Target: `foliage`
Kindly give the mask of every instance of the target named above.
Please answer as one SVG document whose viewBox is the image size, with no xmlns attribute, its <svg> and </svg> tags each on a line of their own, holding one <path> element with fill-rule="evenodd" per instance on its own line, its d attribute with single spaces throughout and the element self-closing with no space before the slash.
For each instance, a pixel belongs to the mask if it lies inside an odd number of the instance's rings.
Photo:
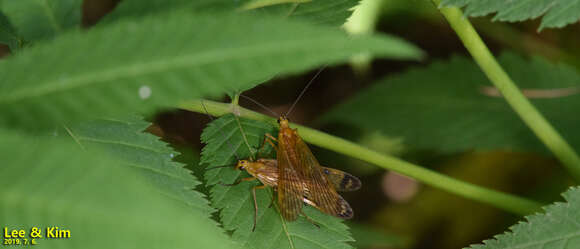
<svg viewBox="0 0 580 249">
<path fill-rule="evenodd" d="M 288 17 L 291 19 L 299 19 L 308 21 L 317 24 L 322 24 L 336 26 L 343 24 L 345 20 L 351 13 L 350 9 L 356 5 L 357 0 L 330 0 L 298 1 L 246 0 L 199 0 L 195 1 L 183 0 L 173 0 L 169 1 L 163 0 L 124 0 L 120 4 L 112 13 L 107 16 L 106 21 L 129 17 L 142 16 L 172 9 L 186 9 L 198 12 L 240 11 L 251 7 L 251 11 L 245 10 L 253 15 L 262 16 L 267 16 Z"/>
<path fill-rule="evenodd" d="M 567 202 L 557 202 L 545 207 L 545 214 L 536 214 L 525 217 L 527 221 L 518 223 L 510 228 L 511 232 L 496 236 L 494 239 L 484 241 L 484 245 L 473 245 L 469 248 L 476 249 L 496 249 L 519 248 L 577 248 L 580 241 L 580 236 L 578 233 L 580 226 L 578 222 L 580 219 L 580 213 L 576 211 L 580 209 L 580 187 L 572 187 L 562 195 Z"/>
<path fill-rule="evenodd" d="M 527 151 L 545 151 L 544 147 L 524 123 L 515 115 L 504 99 L 498 96 L 497 90 L 490 85 L 489 81 L 474 63 L 464 57 L 454 57 L 447 61 L 435 62 L 427 68 L 417 68 L 396 76 L 389 77 L 362 91 L 349 100 L 341 104 L 325 115 L 324 120 L 342 122 L 372 131 L 379 131 L 386 135 L 403 138 L 405 144 L 413 148 L 455 152 L 473 149 L 501 149 Z M 553 65 L 540 58 L 527 59 L 508 53 L 500 57 L 500 62 L 516 82 L 521 82 L 520 87 L 529 94 L 533 94 L 531 99 L 536 107 L 567 137 L 569 142 L 576 147 L 580 146 L 580 133 L 574 128 L 580 120 L 574 108 L 561 108 L 567 106 L 580 106 L 579 84 L 580 75 L 570 67 L 563 65 Z"/>
<path fill-rule="evenodd" d="M 214 96 L 228 92 L 242 91 L 273 75 L 293 73 L 325 63 L 333 64 L 348 59 L 350 55 L 363 51 L 368 51 L 377 55 L 394 58 L 416 58 L 421 54 L 416 48 L 396 38 L 384 36 L 351 38 L 337 30 L 275 19 L 255 18 L 243 15 L 224 15 L 220 18 L 208 15 L 196 15 L 186 12 L 171 12 L 170 15 L 148 16 L 137 21 L 123 21 L 84 32 L 73 32 L 59 37 L 50 42 L 38 45 L 0 62 L 0 75 L 3 85 L 0 94 L 0 125 L 34 129 L 40 127 L 50 127 L 55 124 L 87 118 L 87 114 L 100 115 L 107 113 L 111 115 L 124 111 L 148 112 L 164 106 L 174 106 L 181 100 L 204 96 Z M 28 73 L 28 68 L 35 68 L 35 74 Z"/>
<path fill-rule="evenodd" d="M 533 19 L 543 15 L 542 21 L 539 30 L 546 28 L 560 28 L 580 20 L 580 0 L 524 0 L 516 1 L 494 0 L 481 1 L 479 0 L 443 0 L 441 3 L 442 6 L 455 6 L 460 7 L 467 6 L 465 9 L 465 14 L 471 16 L 483 16 L 488 14 L 497 12 L 493 19 L 494 20 L 513 22 Z"/>
<path fill-rule="evenodd" d="M 38 240 L 39 248 L 351 248 L 352 237 L 341 220 L 306 206 L 305 213 L 321 227 L 317 228 L 301 216 L 296 222 L 286 222 L 272 203 L 273 189 L 257 190 L 258 215 L 256 232 L 252 232 L 254 208 L 251 190 L 258 182 L 245 182 L 230 188 L 217 183 L 230 183 L 247 174 L 230 168 L 203 169 L 203 182 L 174 160 L 178 153 L 144 130 L 151 124 L 132 114 L 146 115 L 165 108 L 172 108 L 188 100 L 233 95 L 254 87 L 271 77 L 293 75 L 322 66 L 343 63 L 360 54 L 397 60 L 420 59 L 424 54 L 418 48 L 396 37 L 387 35 L 349 36 L 339 29 L 359 0 L 124 0 L 93 27 L 82 27 L 83 0 L 0 0 L 0 43 L 8 45 L 12 54 L 0 60 L 0 154 L 3 197 L 0 201 L 2 226 L 17 229 L 55 226 L 72 231 L 70 240 Z M 450 152 L 474 148 L 495 149 L 545 150 L 505 102 L 488 83 L 487 76 L 495 83 L 493 74 L 475 57 L 478 65 L 465 58 L 455 58 L 384 80 L 362 92 L 327 115 L 324 120 L 341 121 L 366 130 L 378 130 L 383 134 L 403 137 L 407 145 Z M 545 115 L 573 146 L 580 147 L 580 138 L 576 130 L 579 119 L 576 110 L 580 77 L 575 69 L 562 65 L 554 65 L 539 58 L 528 60 L 507 53 L 500 59 L 503 66 Z M 547 206 L 546 214 L 529 216 L 528 222 L 515 225 L 511 232 L 472 248 L 552 247 L 577 245 L 579 190 L 574 188 L 564 194 L 568 202 Z M 202 153 L 201 164 L 210 167 L 232 164 L 241 158 L 276 157 L 268 145 L 261 155 L 255 154 L 265 133 L 275 133 L 277 129 L 266 123 L 248 120 L 229 114 L 213 122 L 204 130 L 201 140 L 207 144 Z M 496 12 L 495 21 L 522 21 L 544 15 L 540 28 L 562 27 L 580 19 L 580 0 L 473 1 L 469 0 L 444 0 L 442 6 L 465 6 L 467 16 L 478 16 Z M 417 174 L 444 181 L 437 186 L 447 190 L 459 186 L 469 186 L 456 193 L 502 207 L 535 206 L 534 202 L 465 183 L 428 170 L 410 168 Z M 472 54 L 476 34 L 459 34 Z M 379 235 L 356 229 L 376 242 L 399 244 L 400 240 L 379 240 Z M 458 33 L 471 27 L 463 19 L 451 25 Z M 388 159 L 400 167 L 417 167 L 398 159 Z M 319 140 L 345 141 L 323 134 Z M 348 148 L 358 151 L 362 147 L 355 144 Z M 208 189 L 209 201 L 201 191 Z"/>
<path fill-rule="evenodd" d="M 225 235 L 203 212 L 189 208 L 184 205 L 176 205 L 174 200 L 162 194 L 144 178 L 120 163 L 92 150 L 85 151 L 69 141 L 73 139 L 49 138 L 40 139 L 0 130 L 0 157 L 3 163 L 0 171 L 3 197 L 0 201 L 2 226 L 11 229 L 24 229 L 28 231 L 34 226 L 43 230 L 43 239 L 36 239 L 39 248 L 125 248 L 131 247 L 154 248 L 165 248 L 169 245 L 173 248 L 230 248 Z M 70 239 L 46 239 L 45 228 L 53 226 L 70 230 L 71 235 Z M 140 143 L 141 147 L 149 145 Z"/>
<path fill-rule="evenodd" d="M 136 170 L 162 194 L 170 198 L 209 216 L 214 210 L 210 208 L 204 195 L 196 191 L 191 190 L 201 183 L 193 176 L 189 170 L 183 168 L 182 164 L 173 161 L 177 153 L 156 137 L 143 131 L 151 124 L 137 117 L 129 116 L 123 120 L 113 119 L 103 119 L 86 122 L 70 128 L 63 135 L 70 136 L 83 148 L 90 150 L 102 150 L 120 161 L 122 165 Z"/>
<path fill-rule="evenodd" d="M 1 12 L 0 13 L 0 44 L 4 44 L 8 45 L 11 50 L 15 51 L 21 47 L 23 43 L 23 38 L 18 34 L 17 34 L 15 29 L 6 16 Z"/>
<path fill-rule="evenodd" d="M 229 168 L 220 168 L 209 170 L 205 174 L 207 183 L 211 188 L 211 195 L 212 205 L 220 210 L 220 220 L 226 230 L 234 230 L 233 239 L 241 244 L 243 248 L 263 248 L 267 247 L 284 248 L 352 248 L 344 242 L 352 240 L 345 225 L 341 223 L 340 219 L 326 215 L 312 208 L 306 208 L 305 213 L 321 227 L 319 229 L 302 217 L 294 222 L 286 222 L 276 209 L 276 205 L 270 206 L 273 195 L 271 188 L 264 190 L 256 190 L 258 210 L 256 231 L 252 232 L 254 213 L 254 205 L 251 190 L 258 182 L 243 182 L 235 186 L 223 186 L 217 183 L 232 183 L 243 175 L 249 174 L 234 170 L 233 165 Z M 209 124 L 202 134 L 202 140 L 207 144 L 203 149 L 201 163 L 211 167 L 236 163 L 236 157 L 241 159 L 250 157 L 255 148 L 259 148 L 265 133 L 275 134 L 273 127 L 266 123 L 239 118 L 229 113 Z M 271 158 L 274 156 L 261 153 L 263 157 Z"/>
<path fill-rule="evenodd" d="M 79 28 L 81 21 L 81 8 L 82 0 L 46 0 L 42 1 L 30 0 L 20 0 L 18 1 L 0 1 L 0 9 L 9 19 L 23 39 L 27 41 L 33 41 L 51 38 L 65 31 L 72 29 Z"/>
</svg>

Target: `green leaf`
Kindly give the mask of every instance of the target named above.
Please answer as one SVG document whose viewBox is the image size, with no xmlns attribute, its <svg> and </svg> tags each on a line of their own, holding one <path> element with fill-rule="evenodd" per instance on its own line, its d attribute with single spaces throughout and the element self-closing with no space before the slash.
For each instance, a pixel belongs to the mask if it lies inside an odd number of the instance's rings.
<svg viewBox="0 0 580 249">
<path fill-rule="evenodd" d="M 210 206 L 204 195 L 199 192 L 193 190 L 200 183 L 183 165 L 172 160 L 179 155 L 156 136 L 143 132 L 150 124 L 135 116 L 131 116 L 122 120 L 112 119 L 101 119 L 83 123 L 67 130 L 67 136 L 71 136 L 81 147 L 90 150 L 104 150 L 114 158 L 119 160 L 126 167 L 134 169 L 141 174 L 151 183 L 155 186 L 157 191 L 166 196 L 207 215 L 214 211 Z"/>
<path fill-rule="evenodd" d="M 318 24 L 322 24 L 336 26 L 342 25 L 352 13 L 351 9 L 358 3 L 358 0 L 314 0 L 310 1 L 304 0 L 241 0 L 237 1 L 231 0 L 199 0 L 195 1 L 183 0 L 174 0 L 170 1 L 158 0 L 123 0 L 115 10 L 106 17 L 105 22 L 127 17 L 134 17 L 143 16 L 170 10 L 181 9 L 189 9 L 200 13 L 217 12 L 233 12 L 243 10 L 251 9 L 250 13 L 259 16 L 263 15 L 305 20 Z"/>
<path fill-rule="evenodd" d="M 418 68 L 399 75 L 387 78 L 360 92 L 351 99 L 337 107 L 322 118 L 327 121 L 343 122 L 368 131 L 379 131 L 388 136 L 404 138 L 404 144 L 416 149 L 438 150 L 444 152 L 454 152 L 472 149 L 497 149 L 547 151 L 543 145 L 513 111 L 476 65 L 471 59 L 455 57 L 450 60 L 435 62 L 427 68 Z M 568 141 L 573 147 L 580 148 L 580 131 L 576 128 L 580 118 L 575 107 L 580 106 L 580 75 L 570 67 L 563 65 L 553 65 L 542 59 L 538 58 L 527 60 L 513 54 L 500 55 L 499 61 L 511 77 L 526 94 L 530 95 L 533 103 Z"/>
<path fill-rule="evenodd" d="M 10 1 L 0 1 L 0 9 L 6 14 L 10 21 L 16 28 L 25 40 L 31 41 L 49 38 L 54 36 L 64 31 L 80 27 L 81 19 L 81 10 L 82 0 L 22 0 Z"/>
<path fill-rule="evenodd" d="M 23 42 L 23 39 L 19 36 L 17 32 L 5 15 L 1 12 L 0 13 L 0 43 L 8 45 L 11 50 L 14 51 L 18 49 L 22 46 Z"/>
<path fill-rule="evenodd" d="M 0 130 L 0 157 L 2 161 L 0 172 L 2 179 L 2 193 L 0 218 L 3 227 L 10 229 L 23 229 L 28 233 L 33 226 L 42 229 L 43 238 L 37 240 L 36 248 L 230 248 L 230 241 L 220 229 L 204 214 L 182 205 L 159 193 L 138 174 L 103 154 L 81 150 L 71 139 L 67 139 L 30 137 Z M 48 239 L 45 228 L 54 227 L 70 230 L 70 239 Z"/>
<path fill-rule="evenodd" d="M 455 6 L 460 7 L 467 6 L 464 13 L 469 16 L 483 16 L 488 14 L 497 12 L 493 19 L 494 20 L 513 22 L 537 18 L 543 15 L 542 21 L 539 30 L 546 28 L 560 28 L 572 23 L 577 22 L 580 18 L 580 0 L 522 0 L 516 1 L 494 0 L 488 0 L 484 1 L 478 0 L 443 0 L 440 6 Z"/>
<path fill-rule="evenodd" d="M 254 11 L 258 14 L 265 14 L 299 19 L 308 21 L 315 24 L 335 26 L 339 26 L 345 23 L 347 18 L 352 14 L 352 8 L 358 4 L 359 0 L 314 0 L 304 3 L 292 3 L 278 4 L 257 9 Z"/>
<path fill-rule="evenodd" d="M 105 113 L 109 116 L 126 111 L 147 112 L 162 106 L 174 106 L 183 100 L 245 90 L 256 85 L 262 80 L 277 74 L 287 75 L 304 71 L 327 63 L 334 64 L 348 60 L 351 55 L 366 51 L 382 57 L 401 59 L 418 58 L 422 53 L 413 46 L 399 39 L 387 36 L 361 37 L 349 37 L 335 28 L 317 27 L 285 20 L 251 17 L 243 15 L 197 15 L 186 12 L 174 12 L 170 15 L 149 16 L 139 20 L 127 20 L 81 32 L 73 32 L 59 37 L 50 42 L 40 44 L 0 62 L 0 124 L 32 129 L 81 119 L 91 115 L 98 116 Z"/>
<path fill-rule="evenodd" d="M 348 223 L 349 226 L 352 233 L 352 237 L 357 241 L 354 244 L 355 247 L 360 249 L 367 248 L 407 248 L 409 243 L 406 241 L 409 239 L 393 234 L 387 233 L 371 226 L 367 225 L 360 224 L 354 223 Z"/>
<path fill-rule="evenodd" d="M 194 1 L 188 0 L 122 0 L 111 13 L 107 14 L 99 23 L 107 23 L 124 18 L 129 18 L 142 17 L 144 16 L 182 9 L 191 10 L 198 12 L 229 11 L 231 11 L 240 5 L 240 1 L 230 0 L 198 0 Z"/>
<path fill-rule="evenodd" d="M 346 226 L 337 218 L 326 215 L 310 207 L 306 207 L 304 212 L 321 227 L 317 228 L 302 217 L 293 222 L 286 222 L 276 209 L 277 204 L 269 207 L 274 193 L 271 188 L 255 190 L 258 210 L 256 231 L 252 232 L 254 213 L 254 205 L 251 193 L 252 187 L 259 184 L 255 182 L 243 182 L 235 186 L 224 186 L 215 183 L 232 183 L 242 175 L 249 176 L 232 168 L 222 168 L 207 170 L 205 176 L 207 183 L 211 188 L 211 195 L 212 205 L 220 210 L 220 220 L 226 230 L 234 230 L 232 238 L 247 248 L 352 248 L 345 242 L 352 241 Z M 249 158 L 251 151 L 260 146 L 265 133 L 275 134 L 274 127 L 266 123 L 238 118 L 230 114 L 211 122 L 202 134 L 202 141 L 207 144 L 202 151 L 201 163 L 211 167 L 235 163 L 236 158 Z"/>
<path fill-rule="evenodd" d="M 538 248 L 559 248 L 568 249 L 577 248 L 580 243 L 580 187 L 573 187 L 562 194 L 567 203 L 557 202 L 548 206 L 544 207 L 545 214 L 538 214 L 526 216 L 526 222 L 520 222 L 510 228 L 511 232 L 495 236 L 494 239 L 484 241 L 484 245 L 473 245 L 469 248 L 478 249 Z"/>
</svg>

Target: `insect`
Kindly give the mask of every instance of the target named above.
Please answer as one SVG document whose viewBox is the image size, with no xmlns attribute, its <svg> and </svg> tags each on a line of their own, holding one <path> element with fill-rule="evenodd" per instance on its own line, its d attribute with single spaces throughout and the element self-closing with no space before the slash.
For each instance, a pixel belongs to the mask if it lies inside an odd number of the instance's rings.
<svg viewBox="0 0 580 249">
<path fill-rule="evenodd" d="M 342 171 L 321 166 L 306 144 L 298 134 L 297 130 L 290 128 L 288 119 L 286 118 L 305 91 L 322 70 L 322 68 L 306 86 L 292 105 L 286 115 L 281 115 L 278 120 L 279 130 L 277 138 L 269 134 L 265 134 L 262 148 L 267 141 L 276 151 L 277 159 L 237 160 L 236 169 L 245 170 L 253 177 L 241 178 L 233 184 L 221 184 L 225 185 L 235 185 L 243 181 L 259 180 L 263 185 L 254 187 L 252 191 L 255 206 L 254 225 L 253 230 L 255 229 L 257 213 L 256 190 L 270 186 L 277 190 L 277 202 L 281 215 L 288 221 L 296 220 L 299 214 L 303 215 L 314 224 L 302 211 L 303 203 L 310 205 L 325 213 L 342 218 L 348 219 L 353 217 L 353 211 L 349 204 L 336 191 L 353 191 L 359 189 L 361 185 L 360 180 L 352 175 Z M 253 100 L 252 101 L 265 108 L 264 106 Z"/>
<path fill-rule="evenodd" d="M 252 187 L 252 192 L 255 210 L 253 231 L 256 225 L 256 220 L 258 208 L 256 200 L 256 189 L 262 189 L 268 186 L 272 187 L 277 191 L 280 185 L 280 178 L 278 162 L 276 159 L 268 159 L 260 158 L 255 161 L 245 160 L 239 160 L 235 167 L 238 170 L 244 170 L 249 173 L 252 177 L 243 178 L 228 186 L 236 185 L 242 181 L 247 181 L 258 180 L 264 185 Z M 331 215 L 346 219 L 352 218 L 353 212 L 349 205 L 340 195 L 336 194 L 337 202 L 341 204 L 340 208 L 340 212 L 329 212 L 313 200 L 313 196 L 310 194 L 311 182 L 297 177 L 288 180 L 293 183 L 297 183 L 302 190 L 303 194 L 300 204 L 298 208 L 302 208 L 302 202 L 318 209 Z M 322 172 L 335 191 L 345 192 L 358 190 L 361 186 L 360 180 L 356 177 L 348 173 L 339 170 L 320 166 Z M 287 220 L 292 220 L 285 217 Z"/>
</svg>

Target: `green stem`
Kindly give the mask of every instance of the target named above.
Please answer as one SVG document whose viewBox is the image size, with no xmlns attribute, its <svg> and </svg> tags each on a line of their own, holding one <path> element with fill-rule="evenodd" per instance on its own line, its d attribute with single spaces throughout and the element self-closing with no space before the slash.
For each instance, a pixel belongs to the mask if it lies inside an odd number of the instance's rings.
<svg viewBox="0 0 580 249">
<path fill-rule="evenodd" d="M 354 35 L 365 35 L 373 33 L 377 22 L 381 13 L 384 0 L 362 0 L 355 8 L 352 14 L 343 26 L 348 33 Z M 369 71 L 371 67 L 372 55 L 369 53 L 359 53 L 351 57 L 351 65 L 356 73 L 362 75 L 366 75 Z"/>
<path fill-rule="evenodd" d="M 455 179 L 393 157 L 376 152 L 341 138 L 337 137 L 312 129 L 298 125 L 292 123 L 292 127 L 298 128 L 300 134 L 303 139 L 308 142 L 315 145 L 374 164 L 385 169 L 392 170 L 418 180 L 434 187 L 439 188 L 464 197 L 470 199 L 482 202 L 518 214 L 523 215 L 538 211 L 541 204 L 527 199 L 496 191 L 472 184 Z M 210 115 L 219 116 L 233 112 L 233 106 L 229 104 L 203 100 L 205 108 L 201 105 L 201 100 L 181 103 L 178 108 L 201 113 L 205 113 L 206 108 Z M 277 125 L 276 119 L 265 115 L 254 112 L 238 106 L 236 106 L 236 113 L 242 117 L 272 123 L 270 124 Z"/>
<path fill-rule="evenodd" d="M 486 46 L 469 21 L 463 14 L 460 9 L 453 7 L 441 7 L 440 11 L 455 31 L 467 49 L 479 66 L 489 79 L 498 89 L 513 109 L 542 142 L 551 150 L 576 180 L 580 180 L 580 158 L 572 148 L 555 129 L 529 101 L 522 93 L 511 79 L 499 64 Z M 441 0 L 431 0 L 435 5 L 439 6 Z"/>
</svg>

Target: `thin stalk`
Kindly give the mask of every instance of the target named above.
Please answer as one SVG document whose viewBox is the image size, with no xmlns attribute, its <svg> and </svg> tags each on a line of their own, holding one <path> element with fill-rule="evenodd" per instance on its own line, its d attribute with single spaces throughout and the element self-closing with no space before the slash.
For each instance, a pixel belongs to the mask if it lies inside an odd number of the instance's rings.
<svg viewBox="0 0 580 249">
<path fill-rule="evenodd" d="M 534 133 L 556 156 L 576 180 L 580 180 L 580 158 L 568 143 L 531 103 L 523 94 L 499 64 L 484 43 L 467 18 L 465 17 L 460 9 L 453 7 L 441 7 L 440 11 L 447 20 L 476 62 L 489 79 L 502 94 L 509 104 L 525 123 Z M 431 0 L 436 6 L 440 6 L 440 0 Z"/>
<path fill-rule="evenodd" d="M 382 168 L 395 171 L 401 174 L 411 177 L 431 186 L 477 201 L 489 204 L 507 211 L 521 215 L 529 214 L 540 209 L 541 204 L 530 200 L 486 188 L 452 178 L 397 158 L 376 152 L 344 139 L 330 135 L 320 131 L 294 124 L 290 125 L 298 130 L 300 135 L 306 142 L 370 163 L 374 164 Z M 224 115 L 232 112 L 234 107 L 231 104 L 202 100 L 207 110 L 211 115 L 218 116 Z M 242 117 L 260 121 L 268 122 L 274 125 L 277 125 L 276 119 L 262 114 L 257 113 L 235 105 L 237 115 Z M 196 101 L 190 101 L 181 103 L 178 107 L 187 110 L 202 113 L 206 113 L 201 104 L 201 100 Z"/>
</svg>

